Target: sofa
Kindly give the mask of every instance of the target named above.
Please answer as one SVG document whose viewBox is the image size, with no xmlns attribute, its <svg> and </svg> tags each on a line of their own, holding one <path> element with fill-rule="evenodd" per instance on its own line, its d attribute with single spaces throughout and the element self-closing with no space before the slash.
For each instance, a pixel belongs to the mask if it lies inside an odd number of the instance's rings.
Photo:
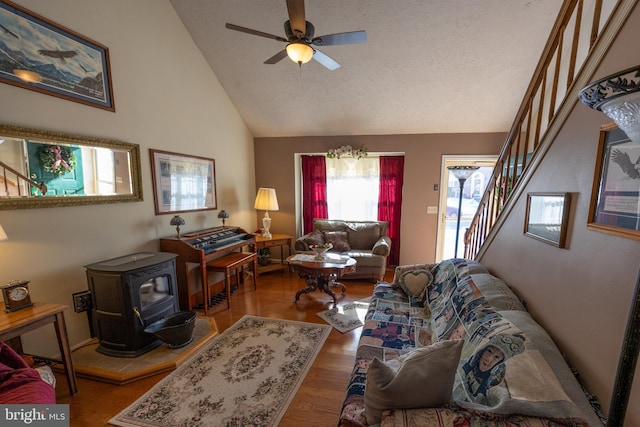
<svg viewBox="0 0 640 427">
<path fill-rule="evenodd" d="M 380 425 L 385 427 L 500 426 L 602 426 L 604 420 L 597 401 L 584 390 L 576 375 L 546 332 L 534 320 L 510 288 L 475 260 L 453 259 L 439 263 L 396 267 L 392 283 L 381 282 L 375 286 L 360 337 L 352 372 L 342 408 L 339 425 L 357 427 Z"/>
<path fill-rule="evenodd" d="M 40 371 L 29 366 L 22 356 L 16 353 L 10 346 L 3 342 L 0 342 L 0 404 L 56 404 L 55 385 L 55 378 L 52 373 L 50 367 L 46 366 Z"/>
<path fill-rule="evenodd" d="M 295 251 L 300 252 L 310 251 L 310 245 L 319 245 L 330 242 L 333 246 L 331 251 L 347 255 L 357 261 L 355 272 L 345 275 L 344 279 L 362 279 L 371 280 L 375 282 L 383 280 L 386 268 L 386 259 L 389 254 L 392 240 L 387 236 L 388 222 L 384 221 L 357 221 L 313 219 L 313 231 L 298 238 L 295 242 Z"/>
</svg>

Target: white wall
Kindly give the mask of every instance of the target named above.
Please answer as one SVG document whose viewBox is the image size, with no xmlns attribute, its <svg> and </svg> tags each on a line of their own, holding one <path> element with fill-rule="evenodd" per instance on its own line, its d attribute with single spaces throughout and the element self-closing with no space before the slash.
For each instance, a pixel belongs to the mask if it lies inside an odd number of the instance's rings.
<svg viewBox="0 0 640 427">
<path fill-rule="evenodd" d="M 0 122 L 54 131 L 114 139 L 140 144 L 144 201 L 135 203 L 8 211 L 0 211 L 0 222 L 11 239 L 0 244 L 0 284 L 16 278 L 30 280 L 33 300 L 70 305 L 65 314 L 71 342 L 74 346 L 89 338 L 87 315 L 73 313 L 72 293 L 87 289 L 84 265 L 134 252 L 159 250 L 158 238 L 175 235 L 175 228 L 169 225 L 170 215 L 155 216 L 149 154 L 150 148 L 215 158 L 218 206 L 231 214 L 229 224 L 252 230 L 257 219 L 252 203 L 255 192 L 253 138 L 173 9 L 168 0 L 58 0 L 54 1 L 16 0 L 18 4 L 108 47 L 111 60 L 111 70 L 116 112 L 111 112 L 0 83 Z M 58 351 L 52 326 L 28 335 L 24 338 L 26 350 L 51 355 Z M 220 225 L 216 210 L 181 214 L 187 222 L 182 232 Z"/>
</svg>

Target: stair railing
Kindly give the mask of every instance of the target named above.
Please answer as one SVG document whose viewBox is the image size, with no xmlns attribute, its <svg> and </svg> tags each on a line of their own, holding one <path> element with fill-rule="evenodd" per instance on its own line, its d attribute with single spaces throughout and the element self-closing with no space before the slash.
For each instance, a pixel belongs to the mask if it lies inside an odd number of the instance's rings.
<svg viewBox="0 0 640 427">
<path fill-rule="evenodd" d="M 0 177 L 0 181 L 3 185 L 4 189 L 4 196 L 9 196 L 13 195 L 22 196 L 28 196 L 32 193 L 23 194 L 25 193 L 25 186 L 21 184 L 27 183 L 30 187 L 29 188 L 33 187 L 40 191 L 41 195 L 46 195 L 47 191 L 47 185 L 43 182 L 37 183 L 5 163 L 0 161 L 0 166 L 2 169 L 2 174 Z M 11 188 L 15 191 L 10 191 Z"/>
<path fill-rule="evenodd" d="M 562 6 L 509 133 L 497 160 L 495 167 L 477 210 L 464 236 L 465 250 L 463 255 L 467 258 L 479 258 L 495 235 L 519 195 L 566 119 L 571 109 L 578 99 L 577 94 L 586 84 L 627 17 L 639 0 L 565 0 Z"/>
</svg>

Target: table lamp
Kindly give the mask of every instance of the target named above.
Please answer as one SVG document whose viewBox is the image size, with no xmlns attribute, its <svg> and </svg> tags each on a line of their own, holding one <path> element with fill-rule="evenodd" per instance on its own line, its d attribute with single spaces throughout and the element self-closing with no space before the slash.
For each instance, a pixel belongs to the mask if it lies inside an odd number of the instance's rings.
<svg viewBox="0 0 640 427">
<path fill-rule="evenodd" d="M 263 224 L 264 230 L 262 234 L 263 238 L 267 239 L 271 239 L 272 235 L 269 231 L 271 224 L 271 219 L 268 212 L 269 210 L 274 211 L 280 210 L 279 209 L 275 188 L 259 188 L 255 201 L 254 208 L 260 210 L 265 210 L 265 215 L 263 219 Z"/>
<path fill-rule="evenodd" d="M 459 198 L 458 209 L 457 222 L 455 242 L 454 257 L 458 257 L 458 247 L 459 239 L 460 225 L 462 210 L 462 201 L 464 185 L 466 181 L 479 167 L 477 166 L 448 166 L 448 168 L 459 181 Z"/>
<path fill-rule="evenodd" d="M 225 210 L 221 210 L 218 214 L 218 218 L 221 219 L 222 219 L 222 223 L 223 229 L 225 226 L 225 221 L 228 217 L 229 219 L 229 215 Z"/>
<path fill-rule="evenodd" d="M 184 225 L 185 224 L 185 220 L 180 216 L 179 215 L 175 215 L 170 221 L 170 225 L 176 226 L 177 233 L 177 237 L 180 238 L 180 225 Z"/>
</svg>

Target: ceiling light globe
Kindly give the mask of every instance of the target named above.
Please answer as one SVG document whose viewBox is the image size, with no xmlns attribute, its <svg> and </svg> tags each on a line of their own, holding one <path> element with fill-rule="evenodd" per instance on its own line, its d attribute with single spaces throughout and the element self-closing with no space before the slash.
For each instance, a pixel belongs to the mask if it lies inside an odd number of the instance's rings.
<svg viewBox="0 0 640 427">
<path fill-rule="evenodd" d="M 314 52 L 313 48 L 306 44 L 299 42 L 295 42 L 287 45 L 286 50 L 288 57 L 294 62 L 298 64 L 304 64 L 308 62 L 312 59 Z"/>
</svg>

